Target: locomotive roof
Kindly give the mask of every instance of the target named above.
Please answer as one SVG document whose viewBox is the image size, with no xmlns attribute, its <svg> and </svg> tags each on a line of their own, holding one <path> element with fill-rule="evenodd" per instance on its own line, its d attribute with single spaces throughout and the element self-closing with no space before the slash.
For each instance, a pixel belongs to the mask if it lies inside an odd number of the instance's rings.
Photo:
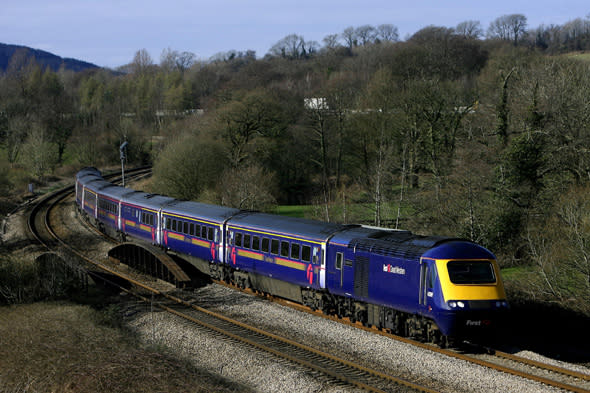
<svg viewBox="0 0 590 393">
<path fill-rule="evenodd" d="M 323 241 L 327 239 L 336 232 L 348 228 L 344 225 L 324 222 L 306 219 L 282 216 L 255 212 L 244 212 L 230 219 L 229 225 L 232 225 L 255 231 L 274 233 L 290 236 L 304 238 L 316 241 Z"/>
<path fill-rule="evenodd" d="M 379 238 L 387 236 L 389 234 L 393 234 L 394 236 L 409 233 L 409 231 L 396 230 L 362 225 L 350 225 L 345 228 L 347 229 L 335 234 L 331 240 L 331 242 L 346 246 L 353 240 L 359 238 Z"/>
<path fill-rule="evenodd" d="M 413 260 L 418 260 L 422 257 L 437 259 L 495 259 L 495 256 L 488 250 L 468 240 L 438 236 L 427 236 L 417 235 L 407 231 L 400 231 L 398 232 L 388 232 L 367 237 L 354 239 L 350 242 L 348 247 L 377 254 Z"/>
<path fill-rule="evenodd" d="M 175 200 L 164 206 L 163 211 L 165 213 L 191 217 L 204 219 L 221 223 L 241 211 L 239 209 L 202 203 L 199 202 Z"/>
</svg>

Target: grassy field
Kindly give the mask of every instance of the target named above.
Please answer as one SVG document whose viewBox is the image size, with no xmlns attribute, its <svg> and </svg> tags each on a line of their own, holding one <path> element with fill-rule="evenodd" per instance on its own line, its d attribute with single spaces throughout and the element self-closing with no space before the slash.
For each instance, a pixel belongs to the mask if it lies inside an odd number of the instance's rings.
<svg viewBox="0 0 590 393">
<path fill-rule="evenodd" d="M 590 62 L 590 53 L 582 52 L 571 52 L 573 53 L 569 53 L 566 55 L 569 59 L 570 58 L 581 60 L 588 62 Z"/>
<path fill-rule="evenodd" d="M 120 329 L 109 326 L 109 314 L 97 311 L 88 306 L 65 303 L 38 303 L 29 305 L 0 307 L 0 392 L 8 392 L 218 392 L 236 392 L 239 388 L 230 382 L 197 369 L 158 350 L 143 347 L 130 334 Z"/>
</svg>

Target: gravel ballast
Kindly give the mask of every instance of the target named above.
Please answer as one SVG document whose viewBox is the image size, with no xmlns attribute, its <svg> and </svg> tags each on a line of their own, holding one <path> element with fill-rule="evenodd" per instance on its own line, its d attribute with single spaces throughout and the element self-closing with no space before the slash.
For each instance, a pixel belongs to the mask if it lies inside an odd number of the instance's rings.
<svg viewBox="0 0 590 393">
<path fill-rule="evenodd" d="M 407 379 L 443 392 L 556 392 L 560 390 L 547 386 L 442 355 L 369 332 L 286 307 L 255 296 L 215 284 L 211 284 L 197 290 L 196 294 L 203 306 L 220 311 L 230 317 L 296 340 L 315 348 L 351 360 L 361 362 L 364 366 Z M 236 381 L 261 392 L 282 392 L 287 391 L 310 392 L 339 392 L 358 391 L 354 388 L 331 386 L 330 382 L 319 381 L 305 368 L 288 364 L 271 355 L 264 354 L 246 345 L 232 343 L 182 322 L 176 317 L 160 312 L 142 312 L 134 315 L 127 323 L 148 342 L 173 348 L 183 357 L 192 361 L 195 365 Z"/>
</svg>

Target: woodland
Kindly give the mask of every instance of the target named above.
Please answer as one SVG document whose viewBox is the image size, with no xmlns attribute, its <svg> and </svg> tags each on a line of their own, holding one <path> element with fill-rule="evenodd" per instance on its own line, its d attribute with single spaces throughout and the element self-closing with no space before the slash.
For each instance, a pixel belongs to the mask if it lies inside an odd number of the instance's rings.
<svg viewBox="0 0 590 393">
<path fill-rule="evenodd" d="M 560 304 L 570 309 L 590 313 L 590 54 L 590 18 L 580 18 L 561 25 L 530 27 L 524 15 L 503 15 L 484 28 L 478 21 L 466 21 L 455 27 L 428 26 L 401 40 L 394 25 L 352 27 L 324 38 L 321 44 L 293 34 L 280 39 L 262 58 L 252 51 L 225 51 L 207 60 L 198 60 L 195 54 L 166 48 L 157 63 L 144 49 L 139 49 L 130 63 L 117 69 L 95 69 L 77 72 L 44 68 L 25 51 L 17 51 L 0 77 L 0 194 L 4 200 L 21 199 L 29 184 L 43 185 L 58 177 L 70 177 L 84 165 L 120 171 L 120 144 L 128 142 L 125 166 L 153 165 L 153 178 L 146 190 L 183 199 L 296 215 L 332 222 L 356 223 L 408 230 L 421 234 L 468 238 L 495 252 L 512 291 L 522 297 Z"/>
</svg>

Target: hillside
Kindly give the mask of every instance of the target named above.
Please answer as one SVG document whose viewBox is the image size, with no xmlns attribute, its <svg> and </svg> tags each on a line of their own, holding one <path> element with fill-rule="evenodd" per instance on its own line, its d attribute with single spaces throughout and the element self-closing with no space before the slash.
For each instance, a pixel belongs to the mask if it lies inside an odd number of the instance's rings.
<svg viewBox="0 0 590 393">
<path fill-rule="evenodd" d="M 23 50 L 27 51 L 28 55 L 35 58 L 37 63 L 43 67 L 43 68 L 48 67 L 54 71 L 57 71 L 63 64 L 67 70 L 76 71 L 81 71 L 94 68 L 100 68 L 96 65 L 75 59 L 65 58 L 56 55 L 42 50 L 30 48 L 23 46 L 0 43 L 0 69 L 2 72 L 6 70 L 14 53 L 19 50 Z"/>
</svg>

